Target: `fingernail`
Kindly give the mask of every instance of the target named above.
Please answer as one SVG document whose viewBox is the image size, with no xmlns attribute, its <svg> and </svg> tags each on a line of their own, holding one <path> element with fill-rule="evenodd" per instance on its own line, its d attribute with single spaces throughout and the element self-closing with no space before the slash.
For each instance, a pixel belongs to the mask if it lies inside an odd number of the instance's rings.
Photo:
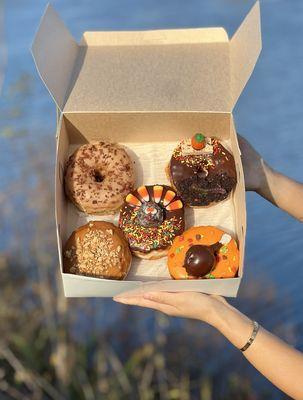
<svg viewBox="0 0 303 400">
<path fill-rule="evenodd" d="M 143 296 L 143 298 L 148 299 L 152 299 L 153 297 L 154 296 L 150 293 L 144 293 Z"/>
</svg>

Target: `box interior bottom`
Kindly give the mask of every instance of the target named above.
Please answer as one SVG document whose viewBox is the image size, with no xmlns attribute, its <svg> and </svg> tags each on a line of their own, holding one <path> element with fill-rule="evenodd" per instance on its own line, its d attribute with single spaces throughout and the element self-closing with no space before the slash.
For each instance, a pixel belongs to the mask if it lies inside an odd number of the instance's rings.
<svg viewBox="0 0 303 400">
<path fill-rule="evenodd" d="M 173 150 L 179 142 L 171 140 L 170 142 L 152 143 L 120 143 L 127 151 L 135 163 L 136 177 L 137 185 L 169 184 L 165 170 Z M 236 235 L 234 205 L 233 196 L 213 206 L 205 208 L 185 208 L 185 217 L 186 229 L 192 226 L 203 225 L 212 225 L 222 229 L 234 236 Z M 126 279 L 133 281 L 151 281 L 167 279 L 171 279 L 166 264 L 166 257 L 156 260 L 145 260 L 133 257 L 132 264 L 128 275 Z M 118 213 L 114 216 L 99 216 L 87 215 L 81 212 L 72 204 L 68 201 L 67 210 L 67 224 L 66 239 L 78 227 L 92 220 L 105 220 L 117 224 L 118 218 Z M 69 146 L 69 154 L 72 154 L 79 145 L 74 144 Z M 230 150 L 230 140 L 221 141 L 226 148 Z"/>
</svg>

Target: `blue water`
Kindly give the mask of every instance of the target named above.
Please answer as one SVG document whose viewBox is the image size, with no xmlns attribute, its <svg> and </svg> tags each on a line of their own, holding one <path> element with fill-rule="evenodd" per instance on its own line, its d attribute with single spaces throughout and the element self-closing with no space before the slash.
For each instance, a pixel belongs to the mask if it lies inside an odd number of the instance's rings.
<svg viewBox="0 0 303 400">
<path fill-rule="evenodd" d="M 247 137 L 273 167 L 295 179 L 303 182 L 303 114 L 302 110 L 303 90 L 303 2 L 299 0 L 286 1 L 278 0 L 263 0 L 261 4 L 263 39 L 263 50 L 253 75 L 235 109 L 237 130 Z M 280 324 L 286 329 L 290 324 L 295 330 L 294 343 L 303 349 L 303 318 L 302 314 L 303 296 L 302 286 L 303 280 L 302 225 L 255 194 L 249 193 L 247 197 L 248 222 L 245 278 L 236 304 L 259 319 L 266 327 L 273 328 Z M 0 190 L 4 190 L 12 181 L 20 179 L 26 158 L 25 149 L 30 143 L 54 136 L 55 124 L 55 109 L 51 99 L 36 74 L 29 50 L 39 19 L 47 2 L 40 0 L 8 0 L 4 6 L 5 22 L 5 42 L 8 58 L 0 103 L 0 132 L 6 132 L 8 127 L 12 127 L 18 133 L 10 137 L 0 134 Z M 80 39 L 83 30 L 113 30 L 224 26 L 230 35 L 235 31 L 253 2 L 232 0 L 187 0 L 143 0 L 105 1 L 91 0 L 83 1 L 57 0 L 52 3 L 65 21 L 75 38 Z M 6 220 L 0 234 L 0 248 L 5 249 L 8 243 L 8 237 L 4 232 L 14 233 Z M 11 87 L 23 76 L 25 98 L 19 98 Z M 121 309 L 118 305 L 113 306 L 110 300 L 98 300 L 99 304 L 103 303 L 105 311 L 110 307 L 115 307 L 116 313 L 111 313 L 113 319 Z M 260 300 L 250 300 L 251 287 L 256 284 Z M 277 301 L 266 303 L 273 289 Z M 19 214 L 20 221 L 30 222 L 28 215 Z M 13 113 L 16 101 L 20 109 L 18 117 Z M 280 304 L 286 301 L 288 305 L 281 310 Z M 55 150 L 50 145 L 50 153 Z"/>
</svg>

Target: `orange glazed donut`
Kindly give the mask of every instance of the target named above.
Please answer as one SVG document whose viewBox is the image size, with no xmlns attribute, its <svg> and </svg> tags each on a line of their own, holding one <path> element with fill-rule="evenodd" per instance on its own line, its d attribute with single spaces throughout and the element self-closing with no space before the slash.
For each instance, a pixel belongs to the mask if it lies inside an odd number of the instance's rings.
<svg viewBox="0 0 303 400">
<path fill-rule="evenodd" d="M 232 278 L 236 276 L 239 266 L 239 252 L 236 241 L 230 235 L 215 227 L 211 226 L 200 226 L 190 228 L 181 235 L 175 238 L 171 247 L 168 252 L 168 268 L 172 278 L 177 279 L 224 278 Z"/>
</svg>

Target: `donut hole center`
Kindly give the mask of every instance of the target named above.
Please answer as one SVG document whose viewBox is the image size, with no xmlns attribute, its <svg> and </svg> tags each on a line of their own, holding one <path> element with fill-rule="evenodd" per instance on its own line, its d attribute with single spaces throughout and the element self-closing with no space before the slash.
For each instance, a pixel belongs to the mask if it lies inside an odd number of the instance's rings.
<svg viewBox="0 0 303 400">
<path fill-rule="evenodd" d="M 95 181 L 99 183 L 100 183 L 104 180 L 104 176 L 102 175 L 100 171 L 96 170 L 94 170 L 93 175 Z"/>
</svg>

